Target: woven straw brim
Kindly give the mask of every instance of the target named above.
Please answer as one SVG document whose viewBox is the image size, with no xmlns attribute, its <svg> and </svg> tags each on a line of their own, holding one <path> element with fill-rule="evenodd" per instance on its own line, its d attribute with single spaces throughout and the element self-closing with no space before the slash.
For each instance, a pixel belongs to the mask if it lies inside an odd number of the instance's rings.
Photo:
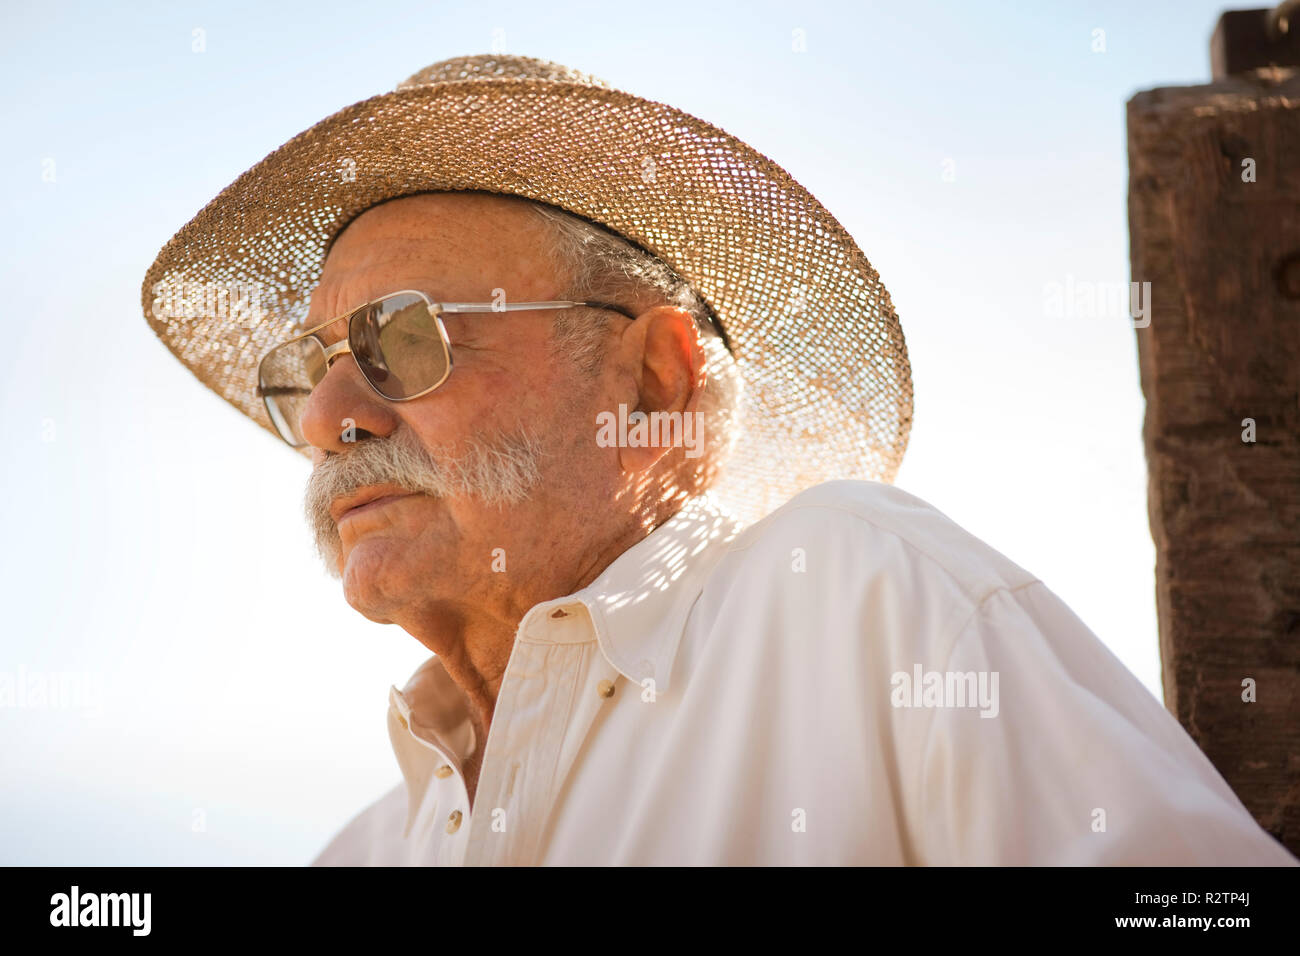
<svg viewBox="0 0 1300 956">
<path fill-rule="evenodd" d="M 912 418 L 911 373 L 901 327 L 879 276 L 841 225 L 780 167 L 723 131 L 671 107 L 589 83 L 501 77 L 412 86 L 349 106 L 288 142 L 231 184 L 167 243 L 146 275 L 142 294 L 146 318 L 167 347 L 206 385 L 274 435 L 255 386 L 259 358 L 303 324 L 325 252 L 338 232 L 365 209 L 390 198 L 426 191 L 480 190 L 540 200 L 587 217 L 660 257 L 686 279 L 719 316 L 744 375 L 743 432 L 715 491 L 722 502 L 746 521 L 756 520 L 804 488 L 835 477 L 892 481 L 905 451 Z"/>
</svg>

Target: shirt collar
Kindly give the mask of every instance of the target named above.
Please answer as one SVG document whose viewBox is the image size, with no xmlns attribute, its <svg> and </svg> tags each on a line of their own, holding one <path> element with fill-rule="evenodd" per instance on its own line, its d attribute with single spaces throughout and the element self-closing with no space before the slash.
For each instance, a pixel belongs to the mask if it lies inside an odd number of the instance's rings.
<svg viewBox="0 0 1300 956">
<path fill-rule="evenodd" d="M 592 584 L 557 603 L 581 602 L 591 614 L 600 648 L 611 665 L 630 680 L 639 683 L 652 679 L 656 693 L 667 692 L 686 617 L 702 590 L 707 575 L 740 528 L 740 523 L 707 494 L 689 500 L 679 512 L 617 558 Z"/>
<path fill-rule="evenodd" d="M 657 695 L 667 692 L 686 617 L 702 590 L 707 575 L 742 525 L 707 493 L 690 499 L 676 514 L 614 560 L 590 585 L 572 594 L 534 605 L 520 622 L 521 634 L 536 619 L 580 603 L 589 613 L 600 649 L 613 668 L 638 685 L 651 680 Z M 390 707 L 412 733 L 464 760 L 477 745 L 463 697 L 435 655 L 415 671 L 403 690 L 390 689 Z"/>
</svg>

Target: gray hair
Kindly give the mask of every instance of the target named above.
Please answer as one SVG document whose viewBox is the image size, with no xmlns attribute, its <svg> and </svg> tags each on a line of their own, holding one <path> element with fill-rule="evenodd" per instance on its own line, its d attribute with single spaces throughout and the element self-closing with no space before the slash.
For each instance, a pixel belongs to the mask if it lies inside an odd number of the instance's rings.
<svg viewBox="0 0 1300 956">
<path fill-rule="evenodd" d="M 611 302 L 638 313 L 661 303 L 681 308 L 695 319 L 705 357 L 706 383 L 699 402 L 704 426 L 703 487 L 711 485 L 734 447 L 739 434 L 743 376 L 702 299 L 668 264 L 608 231 L 581 218 L 547 204 L 526 200 L 546 229 L 551 242 L 549 251 L 559 273 L 567 277 L 567 284 L 559 295 L 567 299 Z M 587 309 L 572 309 L 557 313 L 554 346 L 568 353 L 585 374 L 595 375 L 604 357 L 605 343 L 603 333 L 611 320 L 609 312 Z"/>
</svg>

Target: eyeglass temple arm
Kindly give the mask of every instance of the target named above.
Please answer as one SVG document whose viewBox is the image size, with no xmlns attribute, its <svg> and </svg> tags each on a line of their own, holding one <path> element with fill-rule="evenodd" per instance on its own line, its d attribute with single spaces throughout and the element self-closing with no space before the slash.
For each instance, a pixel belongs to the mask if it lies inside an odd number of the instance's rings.
<svg viewBox="0 0 1300 956">
<path fill-rule="evenodd" d="M 537 309 L 556 309 L 577 306 L 591 306 L 599 308 L 607 308 L 621 312 L 629 318 L 634 318 L 615 306 L 608 306 L 597 303 L 554 300 L 544 302 L 505 304 L 501 305 L 480 303 L 437 303 L 438 312 L 461 313 L 480 313 Z M 351 351 L 348 341 L 345 337 L 325 348 L 322 356 L 328 367 L 331 363 L 332 358 L 338 354 Z"/>
<path fill-rule="evenodd" d="M 562 300 L 549 300 L 551 301 L 504 304 L 488 303 L 446 302 L 437 304 L 440 310 L 451 313 L 484 313 L 508 311 L 520 311 L 538 309 L 557 309 L 584 306 L 615 311 L 630 319 L 636 318 L 620 306 L 601 302 Z"/>
<path fill-rule="evenodd" d="M 459 303 L 448 302 L 439 304 L 438 308 L 449 313 L 479 313 L 539 309 L 553 309 L 583 306 L 613 311 L 633 320 L 637 317 L 619 306 L 610 303 L 587 301 L 553 300 L 544 302 L 507 304 Z M 728 352 L 734 354 L 729 336 L 710 309 L 707 322 L 716 330 Z"/>
</svg>

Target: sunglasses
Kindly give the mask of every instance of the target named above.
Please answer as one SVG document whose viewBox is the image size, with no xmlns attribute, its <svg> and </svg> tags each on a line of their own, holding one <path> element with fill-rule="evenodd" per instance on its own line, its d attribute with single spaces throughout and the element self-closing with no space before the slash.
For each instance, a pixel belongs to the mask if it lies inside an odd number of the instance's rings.
<svg viewBox="0 0 1300 956">
<path fill-rule="evenodd" d="M 618 306 L 598 302 L 558 301 L 516 303 L 434 303 L 423 292 L 406 290 L 383 296 L 341 316 L 329 320 L 269 350 L 260 362 L 257 390 L 280 437 L 294 449 L 308 445 L 301 432 L 301 417 L 311 393 L 324 377 L 335 359 L 350 352 L 368 384 L 380 396 L 396 403 L 420 398 L 442 385 L 450 375 L 453 365 L 451 343 L 441 318 L 443 314 L 565 309 L 582 306 L 617 312 L 632 320 L 636 317 Z M 343 319 L 347 319 L 348 337 L 326 347 L 316 333 Z"/>
</svg>

